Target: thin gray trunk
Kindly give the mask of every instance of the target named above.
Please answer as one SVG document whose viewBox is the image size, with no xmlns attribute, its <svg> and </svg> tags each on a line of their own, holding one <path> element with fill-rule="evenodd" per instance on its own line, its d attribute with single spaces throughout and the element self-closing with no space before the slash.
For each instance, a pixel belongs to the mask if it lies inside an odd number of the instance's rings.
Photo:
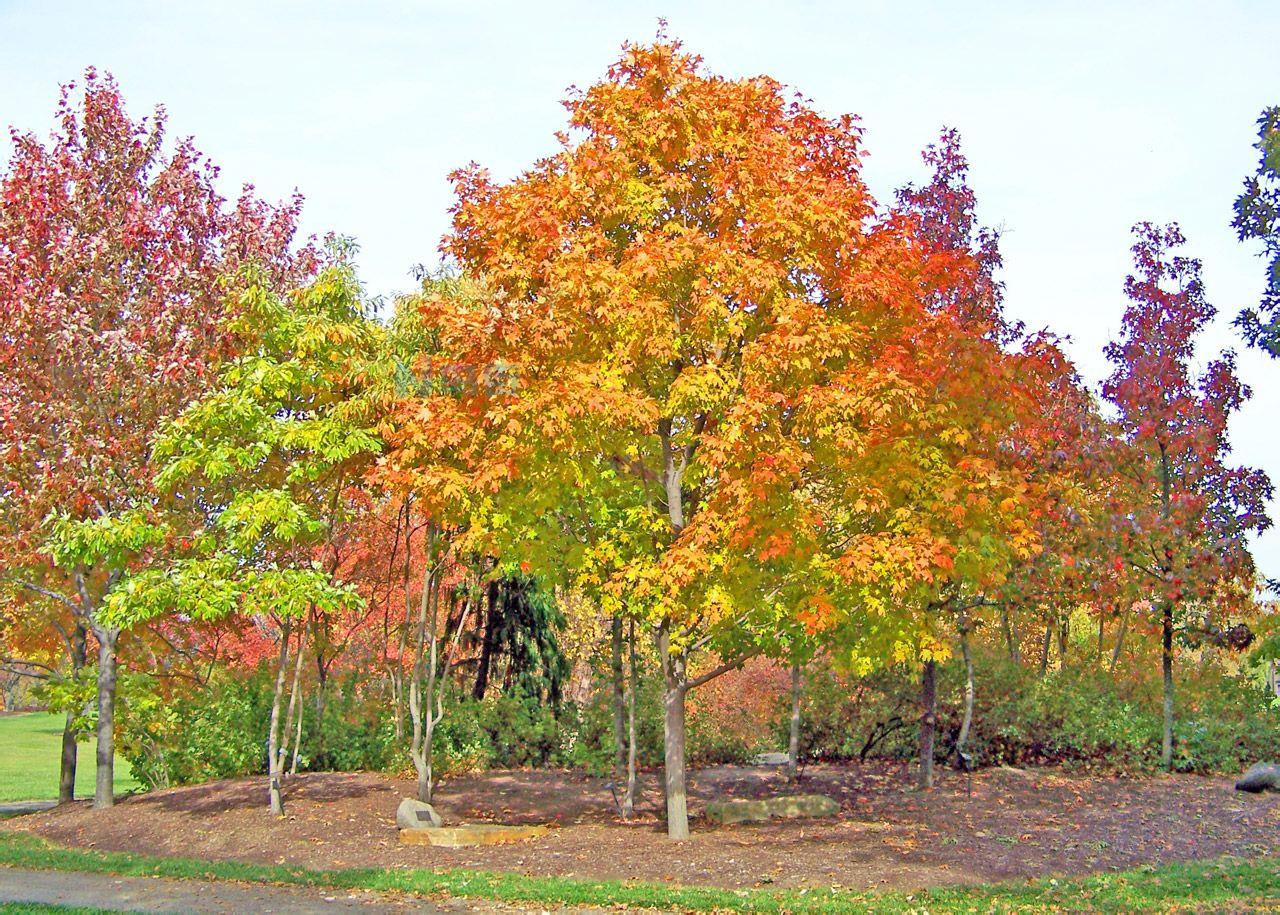
<svg viewBox="0 0 1280 915">
<path fill-rule="evenodd" d="M 96 621 L 97 606 L 89 591 L 85 570 L 76 569 L 73 578 L 79 597 L 80 612 L 83 620 L 98 642 L 97 708 L 98 716 L 96 735 L 97 739 L 94 808 L 105 809 L 114 806 L 114 715 L 118 676 L 117 642 L 120 632 L 117 628 L 99 625 Z M 114 573 L 106 585 L 109 591 Z"/>
<path fill-rule="evenodd" d="M 436 707 L 437 651 L 438 647 L 437 620 L 439 579 L 436 552 L 437 532 L 434 526 L 429 530 L 425 574 L 420 601 L 414 664 L 409 693 L 409 702 L 413 731 L 411 746 L 411 755 L 417 774 L 417 795 L 419 800 L 430 803 L 433 792 L 433 775 L 432 744 L 434 729 L 440 719 Z"/>
<path fill-rule="evenodd" d="M 296 774 L 296 770 L 302 725 L 302 717 L 299 707 L 299 691 L 301 672 L 304 656 L 305 627 L 300 627 L 293 677 L 285 722 L 282 733 L 283 737 L 280 749 L 280 770 L 284 769 L 284 761 L 289 755 L 289 736 L 294 730 L 294 718 L 297 713 L 297 735 L 293 747 L 293 762 L 291 774 Z"/>
<path fill-rule="evenodd" d="M 1015 663 L 1020 663 L 1020 651 L 1007 605 L 1002 604 L 1000 609 L 1002 626 L 1008 654 L 1011 661 Z"/>
<path fill-rule="evenodd" d="M 634 813 L 637 782 L 637 754 L 636 709 L 638 686 L 638 669 L 635 633 L 635 623 L 633 619 L 629 624 L 629 656 L 630 676 L 627 692 L 627 725 L 628 729 L 627 752 L 626 789 L 623 798 L 622 810 L 624 818 L 630 818 Z"/>
<path fill-rule="evenodd" d="M 1042 647 L 1040 663 L 1040 676 L 1045 676 L 1047 672 L 1052 640 L 1053 625 L 1050 621 L 1046 626 L 1042 642 Z"/>
<path fill-rule="evenodd" d="M 279 752 L 282 704 L 287 674 L 289 655 L 289 641 L 292 626 L 290 622 L 286 621 L 281 624 L 281 637 L 269 724 L 268 747 L 268 774 L 269 804 L 271 815 L 284 816 L 284 807 L 282 793 L 282 760 Z"/>
<path fill-rule="evenodd" d="M 413 609 L 411 597 L 412 557 L 412 533 L 409 497 L 406 497 L 406 533 L 405 560 L 402 584 L 404 600 L 404 617 L 399 630 L 398 652 L 392 668 L 395 730 L 397 743 L 401 743 L 405 737 L 404 722 L 405 703 L 404 660 L 408 648 Z"/>
<path fill-rule="evenodd" d="M 956 743 L 956 749 L 958 753 L 964 751 L 971 728 L 975 694 L 974 687 L 973 664 L 968 628 L 962 628 L 960 632 L 960 644 L 966 675 L 964 698 L 964 708 L 961 728 Z"/>
<path fill-rule="evenodd" d="M 671 652 L 669 624 L 665 621 L 658 630 L 658 650 L 664 676 L 664 762 L 668 837 L 681 842 L 689 837 L 685 763 L 686 747 L 685 702 L 687 690 L 686 662 L 684 656 Z M 664 459 L 663 482 L 669 521 L 673 536 L 678 538 L 685 525 L 682 484 L 685 454 L 678 459 L 672 436 L 672 422 L 669 417 L 659 420 L 658 431 Z"/>
<path fill-rule="evenodd" d="M 1130 613 L 1131 608 L 1127 604 L 1121 612 L 1120 623 L 1115 645 L 1111 656 L 1110 667 L 1111 672 L 1114 673 L 1123 650 L 1124 642 L 1127 631 Z"/>
<path fill-rule="evenodd" d="M 801 719 L 802 675 L 802 665 L 797 662 L 792 665 L 791 676 L 791 707 L 787 770 L 788 778 L 793 781 L 797 780 L 799 773 L 798 767 L 799 759 Z"/>
<path fill-rule="evenodd" d="M 96 779 L 94 809 L 105 809 L 114 806 L 114 716 L 118 677 L 117 642 L 120 630 L 112 627 L 103 627 L 94 625 L 94 633 L 99 643 L 99 661 L 97 702 L 98 710 L 96 759 Z"/>
<path fill-rule="evenodd" d="M 623 619 L 616 614 L 611 621 L 611 664 L 614 736 L 615 740 L 615 752 L 613 774 L 615 784 L 621 782 L 625 771 L 627 750 L 626 739 L 626 691 L 623 660 Z"/>
<path fill-rule="evenodd" d="M 686 675 L 684 659 L 671 651 L 669 631 L 666 623 L 659 627 L 657 639 L 664 680 L 664 760 L 667 824 L 668 837 L 674 840 L 685 840 L 689 839 L 685 762 L 686 731 L 685 722 Z"/>
<path fill-rule="evenodd" d="M 303 732 L 303 715 L 299 714 L 296 722 L 295 729 L 294 739 L 289 770 L 289 776 L 297 776 L 299 762 L 301 741 Z"/>
<path fill-rule="evenodd" d="M 919 788 L 924 789 L 932 789 L 934 782 L 934 751 L 936 731 L 936 664 L 932 659 L 923 663 L 921 686 L 921 703 L 922 707 L 919 755 Z"/>
</svg>

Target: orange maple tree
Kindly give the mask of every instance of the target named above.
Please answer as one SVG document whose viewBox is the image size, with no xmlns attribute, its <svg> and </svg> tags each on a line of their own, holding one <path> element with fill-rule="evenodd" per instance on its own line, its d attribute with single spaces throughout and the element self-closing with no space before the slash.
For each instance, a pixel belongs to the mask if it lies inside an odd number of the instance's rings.
<svg viewBox="0 0 1280 915">
<path fill-rule="evenodd" d="M 674 838 L 687 836 L 684 782 L 684 705 L 687 692 L 756 653 L 774 651 L 788 618 L 819 631 L 862 609 L 868 582 L 901 584 L 955 565 L 957 549 L 935 531 L 901 520 L 926 516 L 920 504 L 904 510 L 904 493 L 937 482 L 936 462 L 918 447 L 923 430 L 962 449 L 970 414 L 955 409 L 945 379 L 954 369 L 957 334 L 977 345 L 967 377 L 992 379 L 965 394 L 976 404 L 1001 383 L 983 360 L 996 347 L 949 309 L 931 307 L 942 271 L 917 222 L 882 218 L 860 175 L 861 131 L 852 116 L 825 118 L 769 78 L 728 80 L 710 74 L 677 43 L 661 39 L 651 46 L 628 47 L 603 81 L 570 99 L 562 149 L 510 183 L 500 184 L 475 165 L 454 174 L 458 197 L 446 250 L 475 284 L 467 295 L 428 295 L 422 310 L 436 346 L 419 360 L 419 374 L 436 380 L 430 391 L 404 400 L 392 425 L 390 465 L 411 473 L 418 489 L 447 495 L 490 549 L 548 575 L 563 567 L 607 607 L 652 624 L 664 675 L 668 829 Z M 949 470 L 979 484 L 993 472 L 981 459 L 951 463 Z M 705 647 L 724 661 L 707 669 L 691 661 Z"/>
</svg>

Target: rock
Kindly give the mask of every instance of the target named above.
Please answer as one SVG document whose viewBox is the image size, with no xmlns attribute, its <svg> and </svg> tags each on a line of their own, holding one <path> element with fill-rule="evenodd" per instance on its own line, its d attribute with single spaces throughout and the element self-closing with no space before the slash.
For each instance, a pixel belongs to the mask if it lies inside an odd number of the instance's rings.
<svg viewBox="0 0 1280 915">
<path fill-rule="evenodd" d="M 399 829 L 406 830 L 435 829 L 442 827 L 443 821 L 431 805 L 411 798 L 405 798 L 399 804 L 396 814 L 396 824 Z"/>
<path fill-rule="evenodd" d="M 1259 763 L 1253 766 L 1235 783 L 1236 790 L 1256 793 L 1268 790 L 1280 791 L 1280 765 Z"/>
<path fill-rule="evenodd" d="M 710 822 L 722 824 L 763 821 L 770 818 L 768 802 L 764 800 L 725 800 L 709 802 L 706 807 L 706 817 Z"/>
<path fill-rule="evenodd" d="M 839 802 L 828 796 L 812 794 L 808 795 L 787 796 L 770 799 L 768 803 L 771 816 L 786 818 L 832 816 L 839 812 Z"/>
<path fill-rule="evenodd" d="M 405 829 L 400 832 L 399 839 L 402 844 L 419 845 L 454 848 L 501 844 L 532 839 L 545 835 L 549 827 L 539 825 L 527 826 L 518 826 L 487 824 L 478 824 L 426 829 Z"/>
<path fill-rule="evenodd" d="M 768 752 L 759 754 L 753 758 L 752 763 L 758 766 L 786 766 L 789 762 L 789 757 L 787 753 L 781 752 Z"/>
<path fill-rule="evenodd" d="M 811 794 L 775 797 L 761 800 L 725 800 L 709 802 L 706 808 L 706 817 L 711 823 L 728 824 L 746 822 L 759 822 L 774 818 L 820 817 L 835 815 L 839 810 L 839 803 L 827 796 Z"/>
</svg>

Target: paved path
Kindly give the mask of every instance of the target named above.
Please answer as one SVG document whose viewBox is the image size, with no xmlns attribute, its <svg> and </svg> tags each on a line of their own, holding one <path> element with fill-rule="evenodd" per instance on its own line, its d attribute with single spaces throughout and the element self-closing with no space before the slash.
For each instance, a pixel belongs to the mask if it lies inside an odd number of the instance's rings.
<svg viewBox="0 0 1280 915">
<path fill-rule="evenodd" d="M 405 897 L 389 897 L 368 893 L 267 885 L 256 886 L 226 882 L 208 882 L 48 871 L 32 871 L 0 867 L 0 902 L 22 902 L 152 913 L 275 913 L 279 915 L 325 915 L 342 912 L 387 913 L 467 911 L 457 899 L 443 908 L 428 900 Z"/>
<path fill-rule="evenodd" d="M 0 803 L 0 818 L 41 812 L 58 806 L 58 801 L 28 801 Z"/>
</svg>

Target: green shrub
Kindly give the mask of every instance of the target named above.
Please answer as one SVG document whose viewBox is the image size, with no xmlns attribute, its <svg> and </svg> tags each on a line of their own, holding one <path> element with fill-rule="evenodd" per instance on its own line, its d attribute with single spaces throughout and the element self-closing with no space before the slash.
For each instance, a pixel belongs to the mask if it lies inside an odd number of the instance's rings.
<svg viewBox="0 0 1280 915">
<path fill-rule="evenodd" d="M 606 776 L 612 773 L 615 756 L 614 708 L 610 681 L 601 673 L 588 701 L 574 708 L 574 729 L 564 741 L 563 761 L 566 766 L 583 769 L 595 775 Z M 663 758 L 663 730 L 661 684 L 657 676 L 647 674 L 641 678 L 636 700 L 637 762 L 641 768 L 660 765 Z"/>
<path fill-rule="evenodd" d="M 193 688 L 162 698 L 152 678 L 135 676 L 122 680 L 118 749 L 129 762 L 136 778 L 151 787 L 187 784 L 258 773 L 265 770 L 265 744 L 270 711 L 270 691 L 260 674 L 229 673 L 214 680 L 204 688 Z"/>
<path fill-rule="evenodd" d="M 1159 670 L 1152 669 L 1147 677 L 1115 677 L 1090 665 L 1040 674 L 1037 666 L 1012 663 L 1004 655 L 980 653 L 975 659 L 975 711 L 967 749 L 980 765 L 1067 765 L 1114 771 L 1154 770 L 1158 765 L 1161 725 Z M 822 665 L 815 665 L 806 678 L 801 748 L 808 759 L 851 760 L 861 756 L 904 759 L 916 756 L 920 714 L 918 669 L 906 666 L 881 670 L 860 679 L 846 677 Z M 1235 772 L 1258 760 L 1273 757 L 1280 742 L 1280 712 L 1272 708 L 1268 694 L 1251 678 L 1229 674 L 1212 665 L 1181 670 L 1176 688 L 1175 767 L 1183 772 Z M 962 723 L 964 670 L 957 658 L 939 666 L 937 755 L 940 761 L 950 758 Z M 786 733 L 789 708 L 781 696 L 773 727 L 779 738 Z"/>
</svg>

